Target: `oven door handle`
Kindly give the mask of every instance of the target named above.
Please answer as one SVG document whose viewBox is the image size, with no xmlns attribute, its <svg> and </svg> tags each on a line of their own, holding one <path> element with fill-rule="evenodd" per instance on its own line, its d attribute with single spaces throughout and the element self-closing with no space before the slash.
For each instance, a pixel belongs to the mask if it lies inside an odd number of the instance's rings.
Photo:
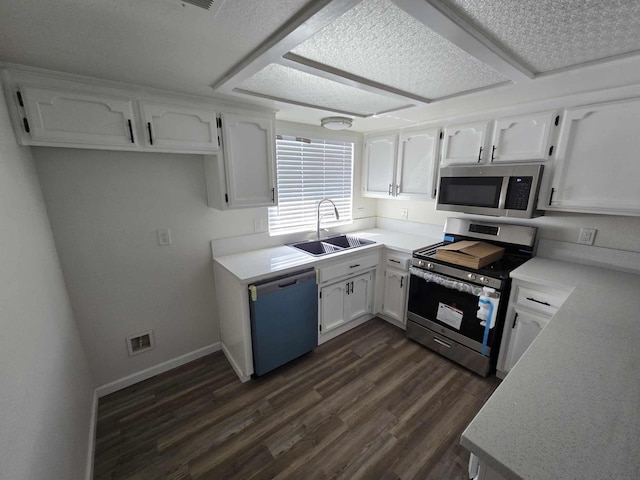
<svg viewBox="0 0 640 480">
<path fill-rule="evenodd" d="M 483 295 L 483 287 L 481 286 L 459 280 L 454 278 L 423 270 L 412 266 L 410 269 L 410 274 L 418 277 L 428 282 L 432 282 L 447 288 L 453 289 L 465 293 L 477 296 Z M 499 298 L 500 294 L 497 290 L 494 294 Z"/>
</svg>

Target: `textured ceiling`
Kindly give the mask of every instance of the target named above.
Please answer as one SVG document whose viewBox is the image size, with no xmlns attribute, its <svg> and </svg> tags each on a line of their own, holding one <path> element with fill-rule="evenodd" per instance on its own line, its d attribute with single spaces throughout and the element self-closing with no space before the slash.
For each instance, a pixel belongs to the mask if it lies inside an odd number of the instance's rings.
<svg viewBox="0 0 640 480">
<path fill-rule="evenodd" d="M 420 22 L 387 0 L 365 0 L 291 51 L 292 53 L 391 87 L 429 99 L 434 99 L 508 81 L 505 77 L 427 28 Z"/>
<path fill-rule="evenodd" d="M 477 27 L 510 55 L 536 73 L 545 72 L 611 56 L 640 50 L 640 0 L 517 0 L 513 1 L 495 0 L 444 0 L 449 6 L 471 24 Z"/>
<path fill-rule="evenodd" d="M 353 113 L 364 116 L 399 108 L 409 103 L 361 90 L 293 69 L 276 64 L 271 64 L 241 84 L 240 88 L 253 92 L 277 97 L 296 102 L 320 106 L 338 111 Z"/>
<path fill-rule="evenodd" d="M 39 0 L 0 0 L 0 61 L 16 63 L 204 95 L 212 95 L 210 85 L 258 46 L 311 0 L 224 0 L 217 14 L 176 0 L 54 0 L 46 2 Z"/>
<path fill-rule="evenodd" d="M 228 72 L 288 20 L 315 0 L 225 0 L 217 14 L 171 0 L 0 0 L 0 61 L 14 63 L 209 96 L 214 94 L 209 86 Z M 514 55 L 534 59 L 529 66 L 538 72 L 569 64 L 603 57 L 636 48 L 640 17 L 637 0 L 481 0 L 441 0 L 507 50 Z M 379 116 L 354 120 L 354 131 L 369 131 L 406 125 L 410 123 L 558 96 L 640 83 L 640 56 L 623 61 L 584 68 L 534 80 Z M 320 118 L 332 115 L 331 111 L 306 108 L 244 97 L 244 101 L 281 108 L 277 118 L 304 123 L 319 124 Z M 368 51 L 366 59 L 356 59 L 360 69 L 384 66 L 396 56 L 406 56 L 405 52 L 393 52 L 378 56 Z M 393 76 L 399 84 L 418 84 L 422 72 L 410 71 L 407 78 L 388 71 L 380 74 Z M 398 30 L 381 28 L 378 34 L 395 39 Z"/>
</svg>

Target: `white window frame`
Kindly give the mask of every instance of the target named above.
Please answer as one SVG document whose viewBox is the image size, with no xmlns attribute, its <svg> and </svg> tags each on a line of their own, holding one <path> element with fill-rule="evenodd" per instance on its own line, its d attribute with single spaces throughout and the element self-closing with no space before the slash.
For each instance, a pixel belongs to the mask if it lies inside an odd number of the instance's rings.
<svg viewBox="0 0 640 480">
<path fill-rule="evenodd" d="M 322 221 L 321 219 L 321 228 L 331 228 L 342 225 L 353 224 L 354 182 L 355 158 L 358 146 L 358 140 L 352 136 L 333 136 L 315 132 L 283 130 L 278 130 L 278 138 L 290 139 L 302 138 L 311 140 L 340 143 L 352 143 L 350 171 L 350 191 L 348 197 L 348 206 L 344 201 L 345 197 L 341 197 L 342 201 L 327 194 L 326 198 L 336 202 L 340 215 L 340 220 L 336 220 L 332 205 L 326 201 L 321 208 Z M 307 210 L 303 217 L 307 219 L 304 223 L 289 227 L 278 227 L 273 225 L 273 214 L 281 208 L 291 206 L 287 201 L 286 192 L 280 189 L 279 176 L 276 172 L 276 184 L 278 189 L 278 206 L 268 208 L 268 221 L 269 235 L 274 236 L 300 232 L 316 231 L 317 205 L 321 198 L 314 192 L 318 198 L 314 198 L 312 202 L 313 207 L 309 210 L 310 204 L 304 205 Z M 276 153 L 276 171 L 278 172 L 278 157 Z M 322 193 L 322 199 L 326 196 Z M 276 152 L 278 148 L 276 144 Z"/>
</svg>

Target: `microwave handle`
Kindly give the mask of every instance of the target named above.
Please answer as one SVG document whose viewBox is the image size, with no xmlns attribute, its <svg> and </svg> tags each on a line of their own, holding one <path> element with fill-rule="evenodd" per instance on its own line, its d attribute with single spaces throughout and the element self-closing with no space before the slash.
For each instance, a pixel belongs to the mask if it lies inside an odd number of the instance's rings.
<svg viewBox="0 0 640 480">
<path fill-rule="evenodd" d="M 502 185 L 500 193 L 498 208 L 504 211 L 506 203 L 507 195 L 509 184 L 510 176 L 504 176 L 503 178 Z"/>
</svg>

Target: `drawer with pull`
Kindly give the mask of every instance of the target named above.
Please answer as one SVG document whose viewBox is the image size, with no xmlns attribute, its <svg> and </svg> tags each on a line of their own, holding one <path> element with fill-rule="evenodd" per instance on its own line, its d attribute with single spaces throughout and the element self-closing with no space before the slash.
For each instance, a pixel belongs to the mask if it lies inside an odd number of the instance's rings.
<svg viewBox="0 0 640 480">
<path fill-rule="evenodd" d="M 552 292 L 544 292 L 528 288 L 518 285 L 515 297 L 515 303 L 530 310 L 545 314 L 549 316 L 553 316 L 567 298 L 569 294 L 568 292 L 559 291 L 551 293 Z"/>
<path fill-rule="evenodd" d="M 409 267 L 410 257 L 409 255 L 396 252 L 387 252 L 385 255 L 385 266 L 402 270 L 407 271 Z"/>
<path fill-rule="evenodd" d="M 380 260 L 379 253 L 363 256 L 343 257 L 339 263 L 325 266 L 319 268 L 319 283 L 324 283 L 331 280 L 361 272 L 377 267 Z"/>
</svg>

